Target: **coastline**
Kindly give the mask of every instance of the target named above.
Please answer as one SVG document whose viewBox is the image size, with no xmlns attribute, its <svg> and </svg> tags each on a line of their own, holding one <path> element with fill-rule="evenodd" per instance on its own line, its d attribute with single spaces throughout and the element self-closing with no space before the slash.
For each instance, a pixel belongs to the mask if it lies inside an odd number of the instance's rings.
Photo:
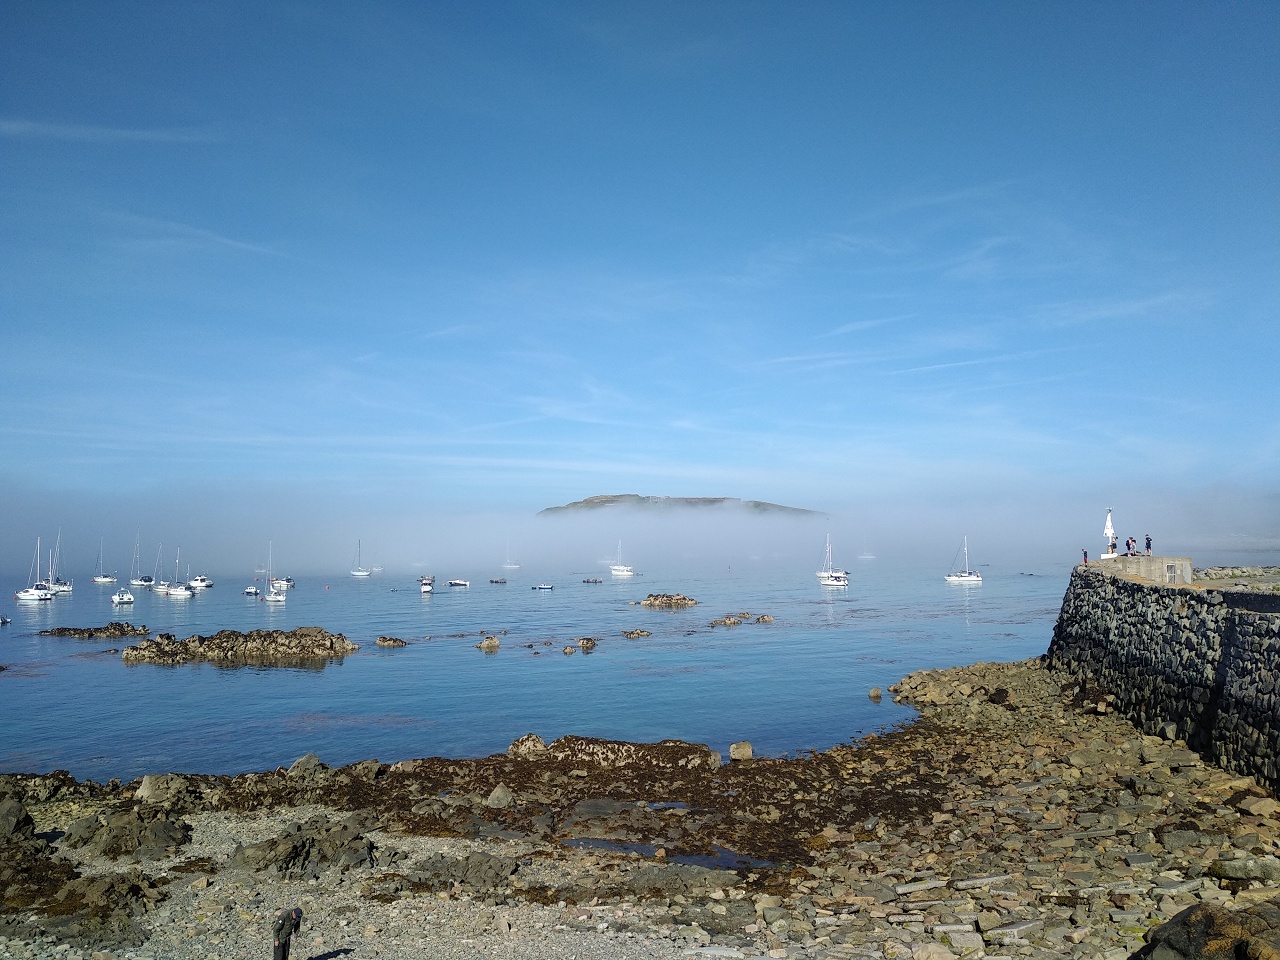
<svg viewBox="0 0 1280 960">
<path fill-rule="evenodd" d="M 534 749 L 470 761 L 428 759 L 389 766 L 372 761 L 332 770 L 307 757 L 289 769 L 235 777 L 155 777 L 116 787 L 52 777 L 0 776 L 0 793 L 22 801 L 55 859 L 96 878 L 138 870 L 141 906 L 130 920 L 136 945 L 84 917 L 42 915 L 37 908 L 0 913 L 0 957 L 64 957 L 187 959 L 257 955 L 274 911 L 297 901 L 308 916 L 295 957 L 609 957 L 746 956 L 843 958 L 1026 956 L 1121 959 L 1140 949 L 1149 930 L 1195 903 L 1243 906 L 1280 895 L 1280 807 L 1254 781 L 1209 766 L 1179 743 L 1142 735 L 1095 694 L 1050 674 L 1039 659 L 912 673 L 891 690 L 921 715 L 902 729 L 805 757 L 702 765 L 699 746 L 576 741 L 558 759 Z M 192 838 L 168 850 L 136 851 L 114 859 L 92 853 L 126 812 L 143 825 L 186 823 Z M 323 863 L 320 824 L 340 824 L 355 812 L 333 853 L 341 862 Z M 93 838 L 78 850 L 67 848 L 71 836 Z"/>
</svg>

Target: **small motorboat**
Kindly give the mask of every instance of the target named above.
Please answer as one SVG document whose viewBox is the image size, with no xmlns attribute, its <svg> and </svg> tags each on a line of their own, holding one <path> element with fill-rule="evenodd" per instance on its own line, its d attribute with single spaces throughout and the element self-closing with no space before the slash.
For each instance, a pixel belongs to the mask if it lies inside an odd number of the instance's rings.
<svg viewBox="0 0 1280 960">
<path fill-rule="evenodd" d="M 292 589 L 295 585 L 295 580 L 289 576 L 284 578 L 274 578 L 270 579 L 270 586 L 273 591 L 282 591 Z"/>
<path fill-rule="evenodd" d="M 470 581 L 462 579 L 452 579 L 448 581 L 448 586 L 453 587 L 470 587 Z"/>
<path fill-rule="evenodd" d="M 26 602 L 45 601 L 52 600 L 53 594 L 48 590 L 38 585 L 20 589 L 14 596 L 14 600 L 20 602 Z"/>
<path fill-rule="evenodd" d="M 544 583 L 540 583 L 532 587 L 531 589 L 536 590 L 550 590 L 554 589 L 553 585 L 548 584 Z"/>
<path fill-rule="evenodd" d="M 258 597 L 261 593 L 260 589 L 255 584 L 251 584 L 242 591 L 243 596 Z"/>
<path fill-rule="evenodd" d="M 164 595 L 172 599 L 188 599 L 194 596 L 195 591 L 189 584 L 182 582 L 169 583 Z"/>
<path fill-rule="evenodd" d="M 507 580 L 504 578 L 498 578 L 494 579 L 489 579 L 490 584 L 506 584 Z"/>
<path fill-rule="evenodd" d="M 603 582 L 601 578 L 585 578 L 582 582 L 586 584 L 600 584 Z"/>
<path fill-rule="evenodd" d="M 122 588 L 112 595 L 111 601 L 113 605 L 117 606 L 134 603 L 135 599 L 131 592 L 124 588 Z"/>
<path fill-rule="evenodd" d="M 194 589 L 200 590 L 212 587 L 215 583 L 207 575 L 201 574 L 192 578 L 188 583 Z"/>
<path fill-rule="evenodd" d="M 420 578 L 420 594 L 425 595 L 433 593 L 434 588 L 433 581 L 434 578 Z"/>
</svg>

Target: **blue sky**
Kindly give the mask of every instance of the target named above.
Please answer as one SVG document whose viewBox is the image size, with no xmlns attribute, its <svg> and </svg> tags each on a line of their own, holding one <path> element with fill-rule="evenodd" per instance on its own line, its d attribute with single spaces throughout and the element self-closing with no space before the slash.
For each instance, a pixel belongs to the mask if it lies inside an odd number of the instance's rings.
<svg viewBox="0 0 1280 960">
<path fill-rule="evenodd" d="M 0 565 L 25 569 L 35 538 L 61 526 L 90 560 L 102 535 L 130 552 L 133 540 L 194 543 L 231 561 L 274 533 L 322 563 L 344 564 L 358 535 L 407 560 L 440 527 L 494 520 L 494 530 L 547 506 L 603 492 L 744 497 L 825 510 L 853 546 L 985 540 L 1071 553 L 1098 540 L 1105 509 L 1184 551 L 1238 544 L 1280 555 L 1277 302 L 1280 298 L 1280 21 L 1272 4 L 826 3 L 60 3 L 0 6 L 0 307 L 6 364 L 0 387 Z"/>
</svg>

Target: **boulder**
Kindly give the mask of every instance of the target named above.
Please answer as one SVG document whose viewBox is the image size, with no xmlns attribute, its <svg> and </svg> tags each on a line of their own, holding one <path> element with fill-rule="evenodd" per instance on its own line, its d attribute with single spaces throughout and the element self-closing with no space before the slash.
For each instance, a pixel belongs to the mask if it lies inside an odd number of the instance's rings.
<svg viewBox="0 0 1280 960">
<path fill-rule="evenodd" d="M 381 647 L 394 648 L 403 647 L 407 645 L 406 641 L 397 637 L 383 636 L 379 636 L 375 642 L 377 646 Z"/>
<path fill-rule="evenodd" d="M 15 840 L 34 840 L 36 831 L 34 821 L 22 803 L 12 798 L 7 798 L 0 802 L 0 845 Z"/>
<path fill-rule="evenodd" d="M 1259 960 L 1273 960 L 1280 955 L 1280 898 L 1254 904 L 1242 910 L 1231 911 L 1217 905 L 1200 904 L 1184 910 L 1148 934 L 1148 944 L 1132 956 L 1134 960 L 1234 960 L 1247 957 Z"/>
<path fill-rule="evenodd" d="M 730 761 L 743 761 L 752 759 L 753 753 L 752 744 L 748 741 L 739 741 L 730 745 L 729 754 Z"/>
<path fill-rule="evenodd" d="M 507 749 L 507 756 L 518 759 L 539 759 L 547 755 L 548 749 L 547 745 L 541 737 L 533 733 L 529 733 L 514 741 Z"/>
</svg>

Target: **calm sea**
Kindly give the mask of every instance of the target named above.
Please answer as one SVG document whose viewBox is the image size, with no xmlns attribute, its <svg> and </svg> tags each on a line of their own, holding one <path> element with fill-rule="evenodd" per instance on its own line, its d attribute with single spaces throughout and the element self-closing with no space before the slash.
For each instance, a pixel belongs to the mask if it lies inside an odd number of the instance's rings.
<svg viewBox="0 0 1280 960">
<path fill-rule="evenodd" d="M 0 632 L 0 772 L 42 772 L 65 768 L 79 778 L 127 780 L 149 772 L 231 773 L 275 768 L 311 751 L 333 766 L 373 757 L 386 762 L 425 756 L 474 757 L 500 752 L 517 737 L 533 731 L 548 741 L 569 734 L 640 741 L 676 738 L 707 744 L 726 754 L 731 741 L 751 740 L 757 755 L 780 756 L 821 749 L 906 721 L 913 711 L 866 695 L 917 669 L 1033 656 L 1045 652 L 1071 568 L 1004 569 L 985 565 L 981 586 L 946 585 L 940 573 L 854 560 L 848 589 L 822 587 L 812 573 L 747 567 L 713 573 L 643 571 L 631 580 L 613 580 L 605 568 L 558 573 L 521 570 L 473 572 L 469 589 L 442 586 L 423 598 L 413 575 L 381 573 L 367 580 L 300 578 L 283 605 L 262 604 L 240 594 L 250 578 L 215 576 L 215 586 L 187 601 L 171 600 L 135 588 L 136 604 L 117 613 L 109 603 L 115 587 L 76 583 L 74 594 L 41 604 L 0 603 L 12 622 Z M 39 637 L 38 631 L 56 626 L 100 626 L 116 618 L 182 637 L 231 629 L 321 626 L 360 643 L 360 651 L 321 669 L 127 666 L 106 648 L 128 644 Z M 701 601 L 692 609 L 659 612 L 633 604 L 651 592 L 681 592 Z M 711 628 L 709 621 L 729 613 L 770 614 L 774 623 Z M 600 640 L 593 654 L 565 656 L 562 647 L 583 635 Z M 501 633 L 502 647 L 490 656 L 474 647 L 488 633 Z M 377 648 L 379 634 L 408 640 L 404 648 Z M 620 633 L 639 627 L 652 633 L 647 639 L 627 640 Z M 544 580 L 555 585 L 550 592 L 530 589 Z"/>
</svg>

